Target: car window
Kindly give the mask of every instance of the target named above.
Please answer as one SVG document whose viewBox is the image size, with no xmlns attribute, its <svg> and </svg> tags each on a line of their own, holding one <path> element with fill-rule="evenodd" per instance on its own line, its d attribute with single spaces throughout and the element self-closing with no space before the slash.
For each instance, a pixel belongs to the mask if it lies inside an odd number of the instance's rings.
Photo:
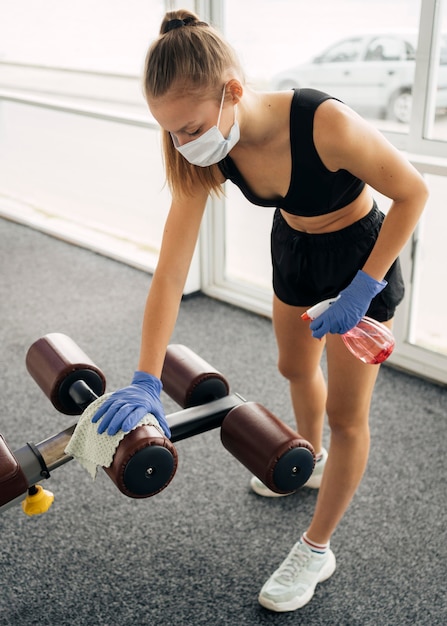
<svg viewBox="0 0 447 626">
<path fill-rule="evenodd" d="M 402 40 L 395 37 L 379 37 L 372 40 L 368 47 L 365 57 L 365 61 L 395 61 L 408 60 L 408 50 L 407 46 L 410 46 L 410 44 Z"/>
<path fill-rule="evenodd" d="M 320 56 L 315 59 L 315 62 L 323 63 L 346 62 L 351 62 L 359 59 L 362 42 L 361 38 L 352 38 L 338 43 L 332 46 L 328 49 Z"/>
<path fill-rule="evenodd" d="M 409 60 L 414 61 L 416 57 L 416 49 L 414 45 L 408 41 L 404 41 L 405 46 L 406 56 L 406 60 Z"/>
</svg>

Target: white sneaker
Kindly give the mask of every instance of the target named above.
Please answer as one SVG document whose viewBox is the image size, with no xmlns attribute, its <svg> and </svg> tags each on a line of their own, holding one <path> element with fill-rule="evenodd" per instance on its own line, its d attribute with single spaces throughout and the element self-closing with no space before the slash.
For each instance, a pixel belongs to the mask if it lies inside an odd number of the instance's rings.
<svg viewBox="0 0 447 626">
<path fill-rule="evenodd" d="M 308 480 L 303 486 L 308 487 L 314 489 L 319 489 L 321 484 L 323 474 L 328 457 L 328 453 L 326 449 L 322 447 L 321 452 L 321 457 L 316 463 L 312 474 Z"/>
<path fill-rule="evenodd" d="M 329 578 L 334 572 L 336 568 L 336 562 L 334 554 L 330 549 L 323 555 L 314 552 L 307 546 L 301 542 L 297 542 L 279 568 L 275 571 L 262 588 L 258 598 L 260 604 L 264 607 L 273 611 L 280 612 L 293 611 L 302 607 L 310 601 L 314 593 L 317 584 Z"/>
<path fill-rule="evenodd" d="M 318 489 L 320 487 L 323 473 L 329 452 L 323 447 L 321 451 L 322 457 L 316 463 L 312 474 L 308 480 L 303 486 L 314 489 Z M 283 494 L 277 493 L 270 489 L 260 480 L 257 477 L 253 476 L 250 481 L 250 485 L 253 491 L 259 495 L 266 497 L 281 497 L 291 495 L 290 493 Z"/>
</svg>

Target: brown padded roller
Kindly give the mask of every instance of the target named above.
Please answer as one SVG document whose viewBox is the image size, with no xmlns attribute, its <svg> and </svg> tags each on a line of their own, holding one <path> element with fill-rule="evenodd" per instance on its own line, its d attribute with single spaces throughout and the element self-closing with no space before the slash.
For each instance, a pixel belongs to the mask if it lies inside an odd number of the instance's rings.
<svg viewBox="0 0 447 626">
<path fill-rule="evenodd" d="M 171 481 L 177 469 L 178 457 L 176 449 L 170 440 L 163 436 L 156 427 L 148 425 L 142 425 L 129 433 L 120 443 L 115 453 L 111 466 L 103 469 L 109 476 L 123 494 L 135 498 L 145 498 L 156 494 L 163 490 Z"/>
<path fill-rule="evenodd" d="M 4 439 L 0 434 L 0 506 L 1 506 L 13 500 L 27 491 L 28 487 L 28 482 L 17 460 Z"/>
<path fill-rule="evenodd" d="M 315 462 L 314 449 L 309 443 L 259 403 L 247 402 L 232 409 L 224 419 L 221 429 L 221 439 L 224 447 L 244 465 L 268 487 L 278 493 L 289 493 L 301 487 L 308 479 L 312 473 Z"/>
<path fill-rule="evenodd" d="M 77 381 L 83 381 L 97 397 L 105 392 L 105 378 L 102 372 L 70 337 L 60 333 L 51 333 L 38 340 L 29 348 L 26 358 L 26 363 L 28 371 L 50 400 L 57 410 L 70 415 L 81 414 L 85 408 L 73 392 Z M 122 440 L 117 449 L 111 466 L 104 469 L 121 492 L 130 497 L 143 498 L 156 494 L 165 488 L 171 481 L 176 471 L 178 462 L 177 452 L 172 442 L 153 426 L 143 425 L 132 431 Z M 0 462 L 5 457 L 12 468 L 11 460 L 0 444 Z"/>
<path fill-rule="evenodd" d="M 26 365 L 29 372 L 39 386 L 47 396 L 57 410 L 69 415 L 78 415 L 82 413 L 83 409 L 73 401 L 69 394 L 70 387 L 76 380 L 84 380 L 97 396 L 104 394 L 106 384 L 104 375 L 101 371 L 71 338 L 61 333 L 51 333 L 39 339 L 31 345 L 26 356 Z"/>
<path fill-rule="evenodd" d="M 229 395 L 229 384 L 221 373 L 190 349 L 181 344 L 172 344 L 168 346 L 161 376 L 164 391 L 183 408 L 187 408 L 204 404 L 223 397 Z"/>
</svg>

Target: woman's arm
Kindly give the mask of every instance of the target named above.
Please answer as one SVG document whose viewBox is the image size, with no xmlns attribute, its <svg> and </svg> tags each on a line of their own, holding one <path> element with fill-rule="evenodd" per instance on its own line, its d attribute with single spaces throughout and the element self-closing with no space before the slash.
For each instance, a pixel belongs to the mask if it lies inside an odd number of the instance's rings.
<svg viewBox="0 0 447 626">
<path fill-rule="evenodd" d="M 148 413 L 154 415 L 166 436 L 170 436 L 170 431 L 160 398 L 162 386 L 160 378 L 168 343 L 175 325 L 185 282 L 197 240 L 201 221 L 207 200 L 207 194 L 199 188 L 194 197 L 174 198 L 166 223 L 158 265 L 154 275 L 146 305 L 144 315 L 139 369 L 135 372 L 130 385 L 115 392 L 101 404 L 91 420 L 96 423 L 100 420 L 97 433 L 107 432 L 110 436 L 116 434 L 120 429 L 127 433 Z"/>
<path fill-rule="evenodd" d="M 195 248 L 208 194 L 199 188 L 193 197 L 178 197 L 173 199 L 169 214 L 166 222 L 158 264 L 154 273 L 146 304 L 143 321 L 139 369 L 155 376 L 160 377 L 167 347 L 175 325 L 184 287 Z"/>
<path fill-rule="evenodd" d="M 316 145 L 322 159 L 330 170 L 345 169 L 364 181 L 371 187 L 393 201 L 387 214 L 375 245 L 367 261 L 362 269 L 376 280 L 381 280 L 413 233 L 427 200 L 428 194 L 427 186 L 423 178 L 401 153 L 388 142 L 381 133 L 346 106 L 331 99 L 320 106 L 316 113 L 314 137 Z"/>
<path fill-rule="evenodd" d="M 347 287 L 340 292 L 340 298 L 325 312 L 310 324 L 313 336 L 319 338 L 328 333 L 344 333 L 355 326 L 367 310 L 371 301 L 386 285 L 384 277 L 413 232 L 425 205 L 428 195 L 427 187 L 423 179 L 413 166 L 378 131 L 343 104 L 333 100 L 324 102 L 315 114 L 314 141 L 321 158 L 327 167 L 334 171 L 346 169 L 377 191 L 391 199 L 392 203 L 383 223 L 377 239 L 368 258 Z"/>
</svg>

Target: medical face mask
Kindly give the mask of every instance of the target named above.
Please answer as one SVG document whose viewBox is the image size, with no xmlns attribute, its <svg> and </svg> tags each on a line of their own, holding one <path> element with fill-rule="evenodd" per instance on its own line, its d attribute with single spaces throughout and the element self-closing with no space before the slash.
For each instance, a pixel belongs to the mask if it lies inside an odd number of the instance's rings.
<svg viewBox="0 0 447 626">
<path fill-rule="evenodd" d="M 171 133 L 172 140 L 175 147 L 189 163 L 202 167 L 205 167 L 213 165 L 224 159 L 239 140 L 240 136 L 240 131 L 236 116 L 236 104 L 235 109 L 234 122 L 226 139 L 223 136 L 218 127 L 219 126 L 225 94 L 225 86 L 224 88 L 217 123 L 216 125 L 211 128 L 198 138 L 180 146 L 176 137 Z"/>
</svg>

